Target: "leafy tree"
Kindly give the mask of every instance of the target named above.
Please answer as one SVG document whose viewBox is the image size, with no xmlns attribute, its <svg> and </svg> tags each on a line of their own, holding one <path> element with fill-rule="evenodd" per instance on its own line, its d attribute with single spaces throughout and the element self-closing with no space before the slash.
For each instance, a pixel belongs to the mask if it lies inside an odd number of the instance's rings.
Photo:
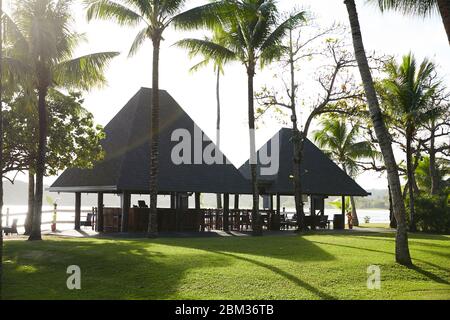
<svg viewBox="0 0 450 320">
<path fill-rule="evenodd" d="M 419 161 L 418 165 L 415 169 L 415 175 L 418 185 L 420 189 L 425 191 L 430 194 L 434 194 L 431 192 L 433 184 L 433 178 L 430 174 L 430 156 L 425 156 Z M 440 185 L 444 185 L 446 176 L 450 175 L 450 160 L 443 158 L 438 158 L 436 162 L 435 175 L 435 179 L 437 179 Z"/>
<path fill-rule="evenodd" d="M 90 168 L 98 161 L 102 159 L 104 155 L 100 142 L 104 137 L 103 128 L 94 124 L 93 115 L 82 107 L 83 100 L 80 93 L 72 93 L 66 95 L 54 89 L 50 89 L 47 101 L 49 130 L 48 135 L 48 146 L 46 152 L 46 176 L 55 176 L 61 171 L 69 167 Z M 20 161 L 13 170 L 27 170 L 29 175 L 29 189 L 28 202 L 29 206 L 25 226 L 25 234 L 30 234 L 33 208 L 34 204 L 35 165 L 38 152 L 37 145 L 37 134 L 38 130 L 37 111 L 34 107 L 35 101 L 24 95 L 18 95 L 8 106 L 5 116 L 8 126 L 5 137 L 5 144 L 14 148 L 7 148 L 12 154 L 6 156 Z"/>
<path fill-rule="evenodd" d="M 223 31 L 223 45 L 212 41 L 195 39 L 185 39 L 176 43 L 192 52 L 212 56 L 224 63 L 235 61 L 241 62 L 245 66 L 248 83 L 248 121 L 250 141 L 250 157 L 253 199 L 252 214 L 252 229 L 254 235 L 262 235 L 262 225 L 259 210 L 259 198 L 255 136 L 254 80 L 258 63 L 262 67 L 269 64 L 283 53 L 280 47 L 282 41 L 294 27 L 304 20 L 304 11 L 292 15 L 285 20 L 281 21 L 275 1 L 271 0 L 242 0 L 232 1 L 222 0 L 188 11 L 190 19 L 189 23 L 183 25 L 184 28 L 199 28 L 204 27 L 215 28 L 220 27 Z M 179 26 L 187 20 L 183 19 L 177 22 Z"/>
<path fill-rule="evenodd" d="M 412 15 L 425 17 L 433 14 L 438 12 L 441 15 L 448 39 L 450 44 L 450 0 L 369 0 L 369 2 L 377 4 L 382 11 L 388 10 L 392 10 L 399 11 L 404 14 L 408 15 Z"/>
<path fill-rule="evenodd" d="M 49 89 L 54 87 L 67 88 L 78 88 L 86 90 L 105 83 L 103 71 L 113 57 L 118 56 L 117 52 L 104 52 L 87 55 L 73 59 L 74 50 L 84 37 L 72 30 L 71 0 L 21 0 L 14 3 L 12 19 L 8 21 L 9 36 L 13 37 L 14 44 L 13 55 L 22 65 L 26 73 L 27 82 L 22 85 L 36 91 L 38 97 L 37 101 L 39 126 L 38 134 L 39 138 L 35 169 L 36 177 L 35 204 L 32 229 L 29 240 L 41 240 L 41 224 L 43 185 L 43 179 L 46 168 L 46 161 L 48 130 L 48 115 L 47 100 Z"/>
<path fill-rule="evenodd" d="M 414 153 L 413 146 L 413 141 L 417 133 L 418 128 L 429 120 L 433 115 L 433 109 L 430 110 L 430 102 L 438 84 L 429 84 L 429 78 L 434 69 L 434 65 L 426 59 L 418 66 L 412 53 L 404 56 L 400 65 L 393 60 L 386 64 L 386 70 L 388 77 L 382 81 L 383 89 L 381 96 L 384 105 L 386 105 L 391 116 L 391 122 L 398 122 L 397 127 L 403 128 L 402 133 L 406 140 L 406 169 L 408 185 L 409 198 L 410 226 L 411 230 L 415 231 L 414 214 L 414 170 L 413 157 Z"/>
<path fill-rule="evenodd" d="M 360 140 L 360 127 L 358 123 L 351 125 L 343 118 L 325 117 L 320 121 L 321 129 L 313 132 L 314 141 L 322 148 L 325 153 L 342 166 L 343 171 L 353 177 L 357 175 L 360 170 L 357 161 L 362 158 L 374 158 L 378 157 L 377 153 L 369 141 Z M 353 223 L 355 226 L 359 226 L 354 197 L 350 197 Z"/>
<path fill-rule="evenodd" d="M 393 151 L 390 136 L 385 124 L 379 103 L 364 47 L 356 5 L 354 0 L 344 0 L 349 17 L 353 40 L 355 54 L 365 91 L 370 115 L 374 129 L 382 154 L 387 173 L 389 185 L 392 197 L 394 214 L 397 222 L 396 245 L 395 254 L 397 262 L 404 265 L 411 265 L 412 263 L 409 251 L 407 230 L 406 225 L 406 213 L 403 201 L 400 182 L 397 165 Z"/>
</svg>

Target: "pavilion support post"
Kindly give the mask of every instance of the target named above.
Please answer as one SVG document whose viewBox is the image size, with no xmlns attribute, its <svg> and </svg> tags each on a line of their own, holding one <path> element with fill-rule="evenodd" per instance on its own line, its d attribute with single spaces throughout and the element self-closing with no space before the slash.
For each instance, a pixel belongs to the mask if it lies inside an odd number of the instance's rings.
<svg viewBox="0 0 450 320">
<path fill-rule="evenodd" d="M 269 210 L 272 211 L 274 210 L 274 198 L 272 194 L 270 195 L 269 196 Z"/>
<path fill-rule="evenodd" d="M 98 193 L 97 210 L 97 231 L 99 232 L 103 232 L 104 230 L 104 225 L 103 210 L 104 206 L 103 201 L 103 193 L 99 192 L 101 193 Z"/>
<path fill-rule="evenodd" d="M 341 201 L 341 213 L 344 217 L 345 215 L 345 196 L 342 196 Z"/>
<path fill-rule="evenodd" d="M 131 195 L 129 192 L 125 191 L 122 195 L 122 215 L 121 228 L 121 232 L 128 232 L 129 222 L 129 215 L 131 200 Z"/>
<path fill-rule="evenodd" d="M 200 210 L 201 208 L 201 204 L 200 200 L 201 196 L 201 193 L 197 192 L 195 194 L 195 208 L 196 210 Z"/>
<path fill-rule="evenodd" d="M 225 231 L 229 231 L 229 194 L 227 193 L 224 194 L 223 213 L 223 230 Z"/>
<path fill-rule="evenodd" d="M 235 194 L 234 197 L 234 208 L 235 210 L 239 210 L 239 194 Z"/>
<path fill-rule="evenodd" d="M 279 216 L 280 214 L 280 206 L 281 208 L 280 199 L 280 194 L 277 194 L 276 197 L 276 212 Z"/>
<path fill-rule="evenodd" d="M 172 209 L 176 209 L 177 201 L 176 193 L 171 193 L 170 196 L 170 208 Z"/>
<path fill-rule="evenodd" d="M 316 229 L 315 223 L 316 209 L 316 204 L 317 198 L 313 196 L 311 196 L 310 199 L 311 205 L 310 205 L 311 229 L 314 230 Z"/>
<path fill-rule="evenodd" d="M 80 230 L 81 224 L 81 194 L 80 192 L 76 192 L 75 195 L 75 230 Z"/>
</svg>

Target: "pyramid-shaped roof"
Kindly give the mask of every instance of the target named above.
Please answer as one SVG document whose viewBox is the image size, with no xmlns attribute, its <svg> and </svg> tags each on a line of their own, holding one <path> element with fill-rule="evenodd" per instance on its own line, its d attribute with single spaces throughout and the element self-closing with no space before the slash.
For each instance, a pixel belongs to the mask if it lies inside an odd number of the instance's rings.
<svg viewBox="0 0 450 320">
<path fill-rule="evenodd" d="M 341 195 L 366 196 L 369 194 L 362 188 L 350 177 L 318 148 L 312 142 L 307 139 L 304 144 L 304 150 L 301 168 L 302 193 L 310 195 L 321 195 L 328 196 Z M 258 159 L 261 159 L 261 153 L 266 154 L 272 157 L 272 149 L 275 153 L 277 149 L 268 142 L 278 143 L 279 157 L 279 166 L 276 174 L 268 175 L 263 175 L 259 172 L 260 183 L 263 189 L 264 193 L 289 195 L 293 195 L 293 153 L 292 130 L 288 128 L 282 128 L 279 132 L 260 149 L 258 151 Z M 245 177 L 250 178 L 250 168 L 248 160 L 239 170 Z M 260 164 L 260 169 L 267 166 Z"/>
<path fill-rule="evenodd" d="M 105 127 L 106 138 L 101 142 L 105 152 L 105 159 L 95 165 L 93 169 L 82 169 L 72 168 L 65 170 L 50 188 L 50 191 L 61 192 L 117 192 L 128 191 L 136 193 L 148 193 L 149 187 L 150 121 L 150 110 L 152 90 L 147 88 L 141 88 L 138 92 L 112 120 Z M 250 183 L 239 172 L 223 155 L 223 164 L 175 164 L 171 158 L 172 148 L 180 142 L 171 140 L 172 133 L 178 129 L 186 129 L 192 136 L 192 159 L 194 155 L 194 130 L 201 131 L 190 117 L 166 91 L 160 90 L 160 136 L 158 189 L 159 193 L 180 192 L 241 193 L 251 193 Z M 211 142 L 203 142 L 201 148 L 203 149 Z"/>
</svg>

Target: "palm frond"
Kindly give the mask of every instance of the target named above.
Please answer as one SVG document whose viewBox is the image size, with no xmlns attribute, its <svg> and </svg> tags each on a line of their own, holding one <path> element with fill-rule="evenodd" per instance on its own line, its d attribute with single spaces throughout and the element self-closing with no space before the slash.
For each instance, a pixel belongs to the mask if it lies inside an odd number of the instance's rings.
<svg viewBox="0 0 450 320">
<path fill-rule="evenodd" d="M 150 38 L 149 31 L 149 27 L 146 26 L 145 28 L 140 31 L 139 32 L 136 36 L 129 51 L 129 52 L 128 56 L 131 57 L 135 55 L 139 49 L 143 44 L 146 40 Z"/>
<path fill-rule="evenodd" d="M 236 54 L 229 49 L 219 44 L 215 43 L 211 41 L 196 39 L 184 39 L 179 41 L 175 43 L 175 46 L 188 50 L 191 55 L 195 55 L 200 54 L 206 57 L 210 57 L 216 60 L 220 60 L 222 63 L 226 63 L 230 61 L 236 60 Z"/>
<path fill-rule="evenodd" d="M 389 10 L 393 10 L 398 11 L 404 14 L 410 15 L 427 16 L 435 14 L 438 10 L 438 0 L 366 0 L 370 3 L 374 4 L 378 6 L 382 12 Z"/>
<path fill-rule="evenodd" d="M 177 29 L 189 30 L 205 28 L 209 29 L 213 29 L 216 25 L 225 23 L 232 18 L 236 8 L 236 6 L 233 1 L 220 0 L 215 2 L 199 6 L 185 11 L 173 17 L 170 21 Z"/>
<path fill-rule="evenodd" d="M 56 86 L 63 86 L 69 88 L 77 88 L 87 90 L 96 86 L 101 86 L 105 84 L 106 80 L 103 72 L 113 58 L 120 54 L 117 52 L 102 52 L 83 56 L 78 58 L 63 62 L 55 66 L 54 71 L 54 81 L 56 82 Z"/>
<path fill-rule="evenodd" d="M 96 19 L 108 20 L 112 20 L 116 22 L 120 25 L 135 26 L 145 21 L 145 19 L 138 13 L 127 7 L 123 5 L 110 0 L 86 0 L 85 3 L 87 7 L 87 17 L 89 21 Z"/>
</svg>

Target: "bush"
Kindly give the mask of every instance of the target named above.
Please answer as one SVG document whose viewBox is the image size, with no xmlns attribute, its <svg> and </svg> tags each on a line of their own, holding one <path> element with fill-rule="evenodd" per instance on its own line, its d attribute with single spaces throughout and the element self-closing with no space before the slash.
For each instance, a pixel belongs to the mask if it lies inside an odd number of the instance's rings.
<svg viewBox="0 0 450 320">
<path fill-rule="evenodd" d="M 415 219 L 417 229 L 424 232 L 443 233 L 450 233 L 450 208 L 448 204 L 448 195 L 439 195 L 433 196 L 422 194 L 415 199 L 415 212 L 416 210 Z"/>
</svg>

